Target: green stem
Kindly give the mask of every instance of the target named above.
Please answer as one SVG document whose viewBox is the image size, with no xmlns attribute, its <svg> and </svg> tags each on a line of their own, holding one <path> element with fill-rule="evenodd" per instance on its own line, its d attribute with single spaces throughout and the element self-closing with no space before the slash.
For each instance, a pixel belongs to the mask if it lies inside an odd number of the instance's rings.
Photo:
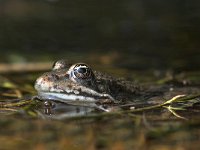
<svg viewBox="0 0 200 150">
<path fill-rule="evenodd" d="M 23 101 L 12 103 L 0 103 L 0 108 L 14 107 L 17 107 L 25 105 L 30 103 L 32 100 L 23 100 Z"/>
</svg>

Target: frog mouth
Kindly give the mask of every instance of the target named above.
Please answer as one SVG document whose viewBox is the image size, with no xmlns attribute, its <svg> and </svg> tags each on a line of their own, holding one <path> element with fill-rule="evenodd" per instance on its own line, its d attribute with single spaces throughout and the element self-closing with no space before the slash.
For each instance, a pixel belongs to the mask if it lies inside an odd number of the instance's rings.
<svg viewBox="0 0 200 150">
<path fill-rule="evenodd" d="M 38 93 L 39 99 L 51 100 L 55 100 L 63 102 L 67 102 L 66 103 L 71 101 L 72 102 L 78 101 L 79 102 L 87 102 L 94 103 L 101 99 L 107 99 L 114 100 L 114 98 L 108 94 L 95 93 L 95 95 L 87 94 L 88 93 L 81 94 L 69 93 L 64 93 L 48 92 L 40 92 Z"/>
</svg>

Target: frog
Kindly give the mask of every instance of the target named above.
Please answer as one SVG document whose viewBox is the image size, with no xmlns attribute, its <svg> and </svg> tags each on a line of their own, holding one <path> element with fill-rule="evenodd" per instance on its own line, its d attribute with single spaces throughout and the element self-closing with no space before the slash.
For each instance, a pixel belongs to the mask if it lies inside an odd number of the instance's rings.
<svg viewBox="0 0 200 150">
<path fill-rule="evenodd" d="M 52 70 L 43 74 L 36 79 L 34 86 L 37 92 L 37 98 L 41 100 L 46 100 L 63 102 L 69 104 L 80 104 L 95 103 L 93 104 L 102 103 L 122 103 L 126 101 L 131 99 L 136 96 L 140 94 L 140 86 L 136 84 L 132 81 L 128 81 L 122 78 L 117 78 L 102 72 L 94 70 L 86 63 L 78 63 L 72 64 L 65 60 L 58 60 L 52 65 Z"/>
</svg>

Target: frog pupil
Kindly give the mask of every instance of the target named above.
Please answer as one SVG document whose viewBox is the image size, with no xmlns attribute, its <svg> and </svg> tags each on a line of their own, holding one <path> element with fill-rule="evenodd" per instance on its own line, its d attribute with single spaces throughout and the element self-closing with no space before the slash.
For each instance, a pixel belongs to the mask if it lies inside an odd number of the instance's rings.
<svg viewBox="0 0 200 150">
<path fill-rule="evenodd" d="M 78 72 L 83 74 L 87 72 L 86 69 L 87 68 L 80 68 L 79 67 Z"/>
</svg>

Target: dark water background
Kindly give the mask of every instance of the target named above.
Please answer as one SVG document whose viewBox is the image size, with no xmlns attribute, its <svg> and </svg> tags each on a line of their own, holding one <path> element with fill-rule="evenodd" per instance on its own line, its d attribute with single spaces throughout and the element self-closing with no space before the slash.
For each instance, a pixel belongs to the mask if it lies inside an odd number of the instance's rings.
<svg viewBox="0 0 200 150">
<path fill-rule="evenodd" d="M 157 0 L 103 0 L 99 1 L 93 0 L 72 0 L 74 1 L 60 0 L 0 0 L 0 63 L 7 63 L 52 62 L 58 59 L 67 59 L 77 62 L 86 62 L 103 70 L 119 75 L 124 75 L 133 79 L 132 77 L 140 78 L 139 81 L 148 81 L 155 82 L 154 78 L 149 77 L 149 70 L 151 75 L 155 75 L 157 71 L 171 71 L 177 73 L 188 73 L 188 78 L 191 79 L 196 91 L 189 87 L 185 87 L 185 91 L 197 92 L 199 87 L 200 51 L 200 40 L 199 36 L 200 32 L 200 2 L 196 0 L 191 1 L 181 0 L 165 0 L 161 1 Z M 142 150 L 149 149 L 159 149 L 163 150 L 174 149 L 180 150 L 193 149 L 199 149 L 200 133 L 199 110 L 199 106 L 192 111 L 186 111 L 183 115 L 190 119 L 186 121 L 175 117 L 169 112 L 165 110 L 150 111 L 142 114 L 136 114 L 120 115 L 116 117 L 103 117 L 80 119 L 53 120 L 49 119 L 43 119 L 35 117 L 31 118 L 26 115 L 10 115 L 2 110 L 0 121 L 0 149 L 34 149 L 38 150 L 49 149 L 87 149 L 91 150 L 96 149 L 104 150 L 109 149 L 121 150 L 138 149 Z M 31 73 L 27 74 L 8 74 L 9 79 L 23 86 L 28 82 L 32 86 L 39 73 L 34 76 Z M 184 90 L 180 86 L 180 92 L 174 94 L 179 94 Z M 2 75 L 7 78 L 7 73 Z"/>
<path fill-rule="evenodd" d="M 82 60 L 88 59 L 89 54 L 94 53 L 105 55 L 116 52 L 118 57 L 116 61 L 121 66 L 135 69 L 148 68 L 166 68 L 187 69 L 192 70 L 199 69 L 200 64 L 199 59 L 200 54 L 199 45 L 199 31 L 200 18 L 199 2 L 195 0 L 193 1 L 172 0 L 164 1 L 153 0 L 147 1 L 143 0 L 105 1 L 107 0 L 98 1 L 88 0 L 84 1 L 78 0 L 73 1 L 57 0 L 22 0 L 16 1 L 14 0 L 0 1 L 0 41 L 1 61 L 11 61 L 16 60 L 20 61 L 21 56 L 23 61 L 30 61 L 47 60 L 49 59 L 54 60 L 59 57 L 76 60 L 78 58 Z M 91 60 L 99 60 L 98 55 Z"/>
</svg>

